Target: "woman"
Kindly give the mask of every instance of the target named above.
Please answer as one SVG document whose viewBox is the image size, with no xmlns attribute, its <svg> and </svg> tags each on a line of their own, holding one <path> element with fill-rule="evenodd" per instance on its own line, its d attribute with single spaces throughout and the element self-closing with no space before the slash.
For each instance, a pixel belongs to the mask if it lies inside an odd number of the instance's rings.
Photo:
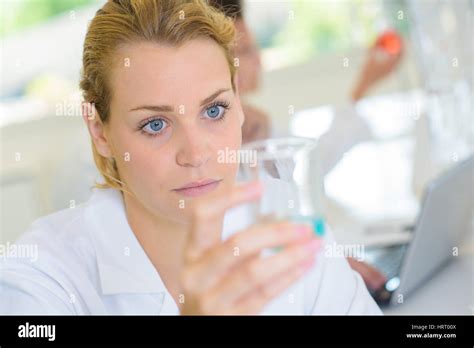
<svg viewBox="0 0 474 348">
<path fill-rule="evenodd" d="M 332 243 L 331 237 L 324 241 L 315 237 L 307 226 L 284 222 L 238 228 L 239 210 L 227 210 L 260 197 L 260 183 L 235 185 L 238 164 L 217 162 L 218 150 L 237 151 L 241 144 L 241 128 L 244 118 L 239 98 L 231 48 L 234 36 L 233 22 L 203 1 L 116 0 L 107 2 L 91 21 L 84 44 L 82 89 L 88 106 L 83 113 L 90 134 L 95 162 L 106 181 L 96 189 L 88 202 L 73 209 L 60 211 L 36 221 L 17 244 L 38 245 L 38 254 L 34 261 L 10 258 L 2 264 L 1 291 L 1 312 L 19 314 L 298 314 L 380 314 L 359 276 L 350 269 L 345 258 L 327 258 L 321 251 L 324 243 Z M 280 251 L 264 258 L 262 251 L 280 246 Z"/>
</svg>

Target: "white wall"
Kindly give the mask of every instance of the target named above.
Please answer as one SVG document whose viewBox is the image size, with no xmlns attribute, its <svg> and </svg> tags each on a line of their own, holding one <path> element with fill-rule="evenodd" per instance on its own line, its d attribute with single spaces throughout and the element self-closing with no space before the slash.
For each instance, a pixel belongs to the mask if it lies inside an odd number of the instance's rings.
<svg viewBox="0 0 474 348">
<path fill-rule="evenodd" d="M 283 132 L 287 129 L 290 116 L 288 111 L 291 104 L 296 111 L 326 104 L 341 105 L 349 101 L 349 97 L 351 90 L 365 58 L 365 50 L 355 50 L 350 52 L 335 54 L 328 54 L 315 57 L 306 63 L 269 72 L 263 75 L 261 91 L 247 98 L 268 112 L 271 116 L 277 131 Z M 409 43 L 407 43 L 407 52 L 397 71 L 370 91 L 369 95 L 380 94 L 412 89 L 419 86 L 417 70 L 412 57 Z M 349 58 L 349 67 L 343 67 L 343 58 Z"/>
</svg>

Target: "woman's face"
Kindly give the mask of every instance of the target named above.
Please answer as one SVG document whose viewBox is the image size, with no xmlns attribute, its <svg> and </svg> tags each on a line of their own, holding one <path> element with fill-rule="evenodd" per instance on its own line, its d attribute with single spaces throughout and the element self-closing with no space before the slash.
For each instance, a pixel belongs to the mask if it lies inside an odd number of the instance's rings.
<svg viewBox="0 0 474 348">
<path fill-rule="evenodd" d="M 188 221 L 193 207 L 200 198 L 228 189 L 234 184 L 238 164 L 222 161 L 222 151 L 237 151 L 241 144 L 241 126 L 244 118 L 238 96 L 232 89 L 230 70 L 222 48 L 210 39 L 194 39 L 178 47 L 152 43 L 137 43 L 121 47 L 117 53 L 110 77 L 112 93 L 109 122 L 105 127 L 105 135 L 109 149 L 115 159 L 122 180 L 140 203 L 153 214 L 184 223 Z"/>
</svg>

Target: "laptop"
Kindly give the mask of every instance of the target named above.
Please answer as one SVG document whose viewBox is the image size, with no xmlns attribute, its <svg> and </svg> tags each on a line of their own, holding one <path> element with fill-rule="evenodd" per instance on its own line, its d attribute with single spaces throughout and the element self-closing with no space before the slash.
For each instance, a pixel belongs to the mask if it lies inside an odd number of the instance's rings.
<svg viewBox="0 0 474 348">
<path fill-rule="evenodd" d="M 415 226 L 411 227 L 412 238 L 408 242 L 387 246 L 366 248 L 367 262 L 375 267 L 385 274 L 387 280 L 383 287 L 370 292 L 378 304 L 383 306 L 400 304 L 415 290 L 450 261 L 457 251 L 461 235 L 469 229 L 473 215 L 474 155 L 457 164 L 430 183 L 425 190 L 420 212 L 417 218 Z"/>
</svg>

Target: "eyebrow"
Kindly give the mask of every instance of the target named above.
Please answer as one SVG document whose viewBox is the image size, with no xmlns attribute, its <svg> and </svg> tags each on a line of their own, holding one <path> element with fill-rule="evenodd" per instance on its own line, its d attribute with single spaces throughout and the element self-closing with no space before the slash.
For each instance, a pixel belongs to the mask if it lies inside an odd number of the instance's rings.
<svg viewBox="0 0 474 348">
<path fill-rule="evenodd" d="M 208 97 L 201 101 L 200 106 L 204 106 L 204 105 L 209 103 L 222 93 L 226 92 L 230 90 L 230 88 L 221 88 L 214 93 Z"/>
<path fill-rule="evenodd" d="M 148 110 L 156 112 L 171 112 L 175 109 L 171 106 L 167 105 L 143 105 L 145 106 L 141 106 L 130 109 L 129 111 L 146 110 Z M 214 93 L 208 97 L 201 101 L 200 106 L 204 106 L 204 105 L 209 103 L 221 94 L 230 90 L 230 88 L 221 88 Z"/>
</svg>

